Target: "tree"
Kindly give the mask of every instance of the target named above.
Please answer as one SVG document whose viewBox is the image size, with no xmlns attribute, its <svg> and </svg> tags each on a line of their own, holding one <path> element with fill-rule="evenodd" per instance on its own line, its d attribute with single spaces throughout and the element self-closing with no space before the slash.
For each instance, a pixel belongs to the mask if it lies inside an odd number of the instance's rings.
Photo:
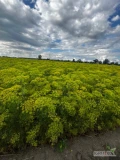
<svg viewBox="0 0 120 160">
<path fill-rule="evenodd" d="M 102 61 L 99 61 L 99 64 L 102 64 Z"/>
<path fill-rule="evenodd" d="M 107 59 L 106 58 L 103 62 L 103 64 L 109 64 L 111 62 Z"/>
<path fill-rule="evenodd" d="M 118 62 L 113 63 L 116 65 L 118 65 Z"/>
<path fill-rule="evenodd" d="M 41 60 L 42 59 L 42 55 L 38 55 L 38 59 Z"/>
<path fill-rule="evenodd" d="M 96 59 L 92 61 L 94 61 L 94 63 L 98 63 L 99 61 L 100 60 Z"/>
<path fill-rule="evenodd" d="M 78 59 L 77 62 L 82 63 L 82 60 L 80 59 Z"/>
<path fill-rule="evenodd" d="M 75 59 L 73 59 L 73 62 L 75 62 Z"/>
<path fill-rule="evenodd" d="M 116 63 L 112 62 L 109 64 L 113 65 Z"/>
</svg>

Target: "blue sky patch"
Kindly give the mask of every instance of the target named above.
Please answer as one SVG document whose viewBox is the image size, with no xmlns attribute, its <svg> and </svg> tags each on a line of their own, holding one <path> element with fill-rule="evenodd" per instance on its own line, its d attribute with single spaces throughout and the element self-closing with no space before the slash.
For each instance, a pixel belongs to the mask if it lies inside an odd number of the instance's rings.
<svg viewBox="0 0 120 160">
<path fill-rule="evenodd" d="M 59 39 L 55 39 L 57 40 L 53 41 L 53 43 L 61 43 L 61 40 Z"/>
<path fill-rule="evenodd" d="M 113 51 L 117 53 L 120 53 L 120 49 L 114 49 Z"/>
<path fill-rule="evenodd" d="M 34 0 L 23 0 L 24 4 L 30 6 L 30 8 L 34 8 L 37 0 L 32 1 Z"/>
<path fill-rule="evenodd" d="M 115 8 L 115 12 L 109 17 L 108 21 L 110 22 L 110 26 L 113 27 L 117 27 L 115 26 L 120 25 L 120 19 L 115 21 L 112 21 L 113 18 L 118 15 L 119 17 L 120 15 L 120 4 Z"/>
</svg>

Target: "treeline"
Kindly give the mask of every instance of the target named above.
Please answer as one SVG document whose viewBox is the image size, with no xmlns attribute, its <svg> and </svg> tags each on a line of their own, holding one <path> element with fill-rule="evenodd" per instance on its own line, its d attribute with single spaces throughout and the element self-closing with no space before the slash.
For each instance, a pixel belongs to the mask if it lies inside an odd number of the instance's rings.
<svg viewBox="0 0 120 160">
<path fill-rule="evenodd" d="M 116 62 L 112 61 L 112 63 L 109 59 L 105 59 L 102 61 L 97 60 L 99 59 L 95 59 L 92 61 L 83 61 L 80 59 L 76 60 L 74 59 L 71 61 L 75 62 L 84 63 L 99 64 L 103 64 L 116 65 L 120 65 L 118 62 Z M 70 60 L 61 60 L 57 59 L 59 60 L 52 59 L 47 58 L 48 61 L 49 60 L 59 61 L 70 62 Z M 42 60 L 47 60 L 42 58 L 42 56 L 43 55 L 38 55 L 38 59 L 40 60 L 43 59 Z"/>
<path fill-rule="evenodd" d="M 83 63 L 89 63 L 102 64 L 106 64 L 115 65 L 119 65 L 118 62 L 112 62 L 108 59 L 102 60 L 104 61 L 100 61 L 97 59 L 93 59 L 95 60 L 88 62 L 90 61 L 86 61 Z M 78 60 L 76 61 L 82 63 L 84 62 L 80 59 Z M 74 58 L 73 61 L 75 61 Z"/>
<path fill-rule="evenodd" d="M 104 59 L 103 61 L 97 60 L 99 59 L 95 59 L 92 61 L 86 61 L 88 60 L 84 61 L 82 59 L 78 59 L 78 60 L 73 59 L 72 62 L 84 63 L 97 64 L 102 64 L 115 65 L 120 65 L 118 62 L 116 62 L 112 61 L 112 62 L 108 59 Z M 38 60 L 45 60 L 58 61 L 67 62 L 71 62 L 71 60 L 66 60 L 54 59 L 46 58 L 48 59 L 42 58 L 42 55 L 38 55 L 38 56 Z M 37 59 L 37 58 L 33 58 L 21 57 L 12 57 L 4 56 L 0 56 L 0 57 L 7 58 L 16 58 L 29 59 Z"/>
</svg>

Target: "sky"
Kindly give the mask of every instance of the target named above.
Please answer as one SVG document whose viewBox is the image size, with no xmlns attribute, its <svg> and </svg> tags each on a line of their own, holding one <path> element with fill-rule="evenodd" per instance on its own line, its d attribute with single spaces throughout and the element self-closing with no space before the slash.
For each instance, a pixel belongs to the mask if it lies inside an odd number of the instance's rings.
<svg viewBox="0 0 120 160">
<path fill-rule="evenodd" d="M 90 61 L 97 59 L 102 61 L 107 58 L 111 61 L 120 62 L 120 0 L 0 0 L 0 56 L 19 57 L 37 58 L 40 53 L 43 58 L 71 60 L 73 59 L 80 59 Z"/>
</svg>

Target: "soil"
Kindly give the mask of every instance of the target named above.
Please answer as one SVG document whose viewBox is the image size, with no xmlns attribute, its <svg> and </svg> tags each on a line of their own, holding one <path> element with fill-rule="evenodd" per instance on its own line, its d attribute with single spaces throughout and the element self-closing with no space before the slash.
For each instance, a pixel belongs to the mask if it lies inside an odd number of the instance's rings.
<svg viewBox="0 0 120 160">
<path fill-rule="evenodd" d="M 39 147 L 33 148 L 29 148 L 24 151 L 22 151 L 18 154 L 0 155 L 0 160 L 113 160 L 120 160 L 120 127 L 113 131 L 109 131 L 102 133 L 96 135 L 96 133 L 90 133 L 86 135 L 82 136 L 75 137 L 72 139 L 67 140 L 67 142 L 65 142 L 65 147 L 63 151 L 61 153 L 60 148 L 58 150 L 58 147 L 52 147 L 48 145 L 44 145 Z M 94 151 L 108 151 L 109 149 L 110 148 L 116 148 L 115 153 L 116 157 L 94 157 L 93 154 Z"/>
</svg>

